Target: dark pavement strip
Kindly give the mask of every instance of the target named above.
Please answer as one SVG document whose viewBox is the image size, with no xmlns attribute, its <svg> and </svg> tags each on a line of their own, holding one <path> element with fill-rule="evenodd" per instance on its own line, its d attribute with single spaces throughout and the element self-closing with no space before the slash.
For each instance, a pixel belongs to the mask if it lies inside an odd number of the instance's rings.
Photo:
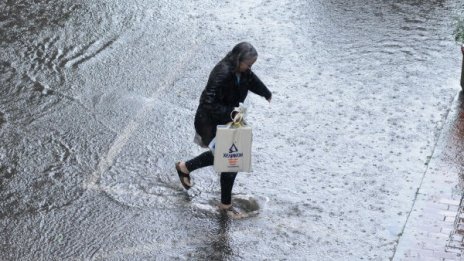
<svg viewBox="0 0 464 261">
<path fill-rule="evenodd" d="M 397 245 L 393 260 L 459 260 L 464 259 L 464 182 L 464 93 L 460 92 L 454 100 L 443 128 L 440 135 L 424 176 L 413 203 L 411 211 Z"/>
</svg>

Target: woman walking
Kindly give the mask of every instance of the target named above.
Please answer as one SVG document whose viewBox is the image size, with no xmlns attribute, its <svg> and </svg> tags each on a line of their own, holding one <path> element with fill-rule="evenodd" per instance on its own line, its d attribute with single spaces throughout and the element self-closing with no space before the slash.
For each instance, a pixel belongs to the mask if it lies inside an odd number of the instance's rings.
<svg viewBox="0 0 464 261">
<path fill-rule="evenodd" d="M 243 42 L 238 44 L 215 66 L 211 72 L 206 86 L 201 95 L 199 105 L 196 112 L 194 124 L 197 135 L 199 145 L 206 148 L 216 135 L 216 129 L 217 125 L 222 125 L 231 121 L 231 114 L 235 107 L 238 107 L 240 103 L 244 101 L 249 91 L 261 96 L 270 102 L 272 97 L 271 93 L 268 89 L 262 82 L 251 70 L 252 65 L 256 62 L 258 55 L 256 49 L 249 43 Z M 186 162 L 182 161 L 174 164 L 182 184 L 185 189 L 190 189 L 192 185 L 190 175 L 195 170 L 204 167 L 213 165 L 214 159 L 213 152 L 209 150 Z M 223 172 L 220 177 L 221 193 L 221 203 L 218 208 L 226 211 L 231 214 L 236 215 L 239 213 L 232 207 L 231 198 L 232 189 L 237 173 L 235 172 Z"/>
</svg>

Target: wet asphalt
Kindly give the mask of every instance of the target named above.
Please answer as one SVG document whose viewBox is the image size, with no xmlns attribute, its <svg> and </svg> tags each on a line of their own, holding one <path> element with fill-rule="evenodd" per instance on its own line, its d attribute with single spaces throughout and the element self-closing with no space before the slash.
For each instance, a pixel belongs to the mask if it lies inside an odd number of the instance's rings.
<svg viewBox="0 0 464 261">
<path fill-rule="evenodd" d="M 0 52 L 0 249 L 0 260 L 386 260 L 394 256 L 428 167 L 459 89 L 462 54 L 452 35 L 454 19 L 464 8 L 460 1 L 405 1 L 401 2 L 363 1 L 344 3 L 337 1 L 250 1 L 217 3 L 210 1 L 110 1 L 25 1 L 1 1 Z M 183 190 L 174 171 L 174 161 L 188 159 L 204 151 L 193 143 L 193 118 L 199 97 L 212 67 L 237 43 L 245 40 L 254 44 L 260 55 L 253 69 L 273 92 L 272 104 L 250 93 L 246 103 L 254 132 L 253 155 L 253 173 L 239 173 L 234 190 L 235 203 L 260 212 L 257 216 L 242 220 L 231 220 L 215 210 L 219 195 L 219 176 L 210 168 L 193 173 L 195 185 L 189 193 Z M 463 141 L 458 137 L 452 142 L 459 145 Z M 454 191 L 461 193 L 463 187 L 457 186 Z"/>
</svg>

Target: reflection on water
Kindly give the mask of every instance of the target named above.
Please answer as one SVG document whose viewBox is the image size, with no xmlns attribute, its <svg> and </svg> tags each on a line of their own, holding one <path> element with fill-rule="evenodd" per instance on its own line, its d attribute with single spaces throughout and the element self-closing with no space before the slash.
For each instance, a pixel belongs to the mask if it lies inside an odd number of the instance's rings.
<svg viewBox="0 0 464 261">
<path fill-rule="evenodd" d="M 40 32 L 47 28 L 56 28 L 60 26 L 64 26 L 66 21 L 73 15 L 75 11 L 81 7 L 81 5 L 73 1 L 49 0 L 42 1 L 20 0 L 14 1 L 0 1 L 0 10 L 3 10 L 0 14 L 0 41 L 0 45 L 21 41 L 32 35 L 36 35 Z"/>
<path fill-rule="evenodd" d="M 207 257 L 208 260 L 226 260 L 233 255 L 233 250 L 230 245 L 230 241 L 229 230 L 231 220 L 224 211 L 217 219 L 218 226 L 217 231 L 214 231 L 212 236 L 211 247 L 213 251 L 210 252 L 212 254 Z"/>
</svg>

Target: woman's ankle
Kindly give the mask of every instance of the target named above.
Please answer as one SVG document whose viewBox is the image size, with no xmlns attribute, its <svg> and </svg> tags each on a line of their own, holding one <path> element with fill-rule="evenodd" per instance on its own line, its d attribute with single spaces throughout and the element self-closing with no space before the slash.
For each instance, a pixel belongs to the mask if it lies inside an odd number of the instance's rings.
<svg viewBox="0 0 464 261">
<path fill-rule="evenodd" d="M 225 210 L 223 209 L 227 209 L 231 207 L 232 205 L 233 204 L 228 204 L 220 203 L 219 206 L 219 208 Z"/>
</svg>

